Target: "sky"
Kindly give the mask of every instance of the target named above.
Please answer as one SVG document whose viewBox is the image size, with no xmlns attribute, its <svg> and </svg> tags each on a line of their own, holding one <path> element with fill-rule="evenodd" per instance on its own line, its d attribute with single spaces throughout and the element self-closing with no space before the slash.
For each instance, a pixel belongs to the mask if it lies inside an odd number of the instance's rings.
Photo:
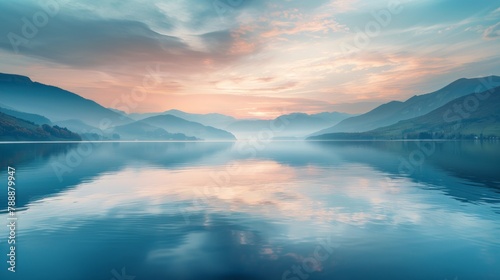
<svg viewBox="0 0 500 280">
<path fill-rule="evenodd" d="M 25 75 L 36 81 L 64 88 L 106 106 L 129 112 L 158 112 L 174 108 L 193 113 L 217 112 L 243 118 L 271 118 L 284 113 L 297 112 L 314 113 L 326 111 L 361 113 L 390 100 L 406 100 L 412 96 L 434 91 L 457 79 L 500 74 L 500 2 L 493 0 L 472 1 L 466 0 L 369 0 L 284 0 L 280 1 L 246 0 L 169 0 L 162 1 L 94 0 L 70 1 L 66 0 L 0 0 L 0 72 Z"/>
</svg>

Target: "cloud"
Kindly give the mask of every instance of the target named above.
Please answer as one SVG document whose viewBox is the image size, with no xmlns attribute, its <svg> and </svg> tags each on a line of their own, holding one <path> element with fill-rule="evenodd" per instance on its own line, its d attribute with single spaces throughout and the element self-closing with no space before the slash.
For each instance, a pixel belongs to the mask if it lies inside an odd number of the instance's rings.
<svg viewBox="0 0 500 280">
<path fill-rule="evenodd" d="M 500 37 L 500 22 L 497 23 L 485 29 L 483 36 L 485 39 L 495 39 L 499 37 Z"/>
<path fill-rule="evenodd" d="M 342 104 L 333 104 L 329 102 L 307 98 L 271 97 L 262 95 L 258 96 L 245 96 L 234 94 L 195 94 L 191 95 L 171 94 L 151 94 L 133 110 L 141 112 L 162 111 L 179 108 L 189 108 L 185 110 L 192 113 L 211 113 L 216 112 L 242 118 L 255 117 L 259 113 L 265 113 L 258 116 L 268 119 L 284 114 L 296 112 L 312 113 L 330 111 L 342 111 L 348 113 L 358 113 L 365 112 L 375 107 L 378 103 Z M 112 100 L 108 100 L 109 96 L 95 97 L 103 104 L 111 104 Z"/>
<path fill-rule="evenodd" d="M 480 25 L 474 25 L 476 26 L 471 26 L 466 28 L 464 31 L 469 31 L 479 33 L 483 33 L 485 29 L 484 26 Z"/>
<path fill-rule="evenodd" d="M 493 39 L 498 37 L 499 24 L 491 25 L 498 20 L 498 4 L 493 1 L 476 2 L 464 1 L 461 9 L 449 9 L 453 1 L 402 1 L 405 7 L 403 13 L 392 16 L 394 22 L 352 56 L 346 59 L 341 51 L 342 42 L 355 42 L 359 34 L 354 29 L 374 20 L 373 13 L 387 8 L 387 1 L 377 0 L 368 2 L 349 0 L 221 1 L 230 5 L 221 10 L 214 7 L 213 1 L 185 0 L 154 1 L 102 0 L 97 4 L 92 0 L 26 0 L 17 2 L 0 0 L 1 23 L 0 28 L 0 71 L 28 75 L 38 81 L 62 87 L 107 105 L 141 84 L 150 67 L 161 64 L 161 71 L 166 73 L 164 83 L 152 91 L 153 101 L 147 101 L 137 107 L 138 111 L 157 111 L 168 108 L 175 108 L 198 112 L 222 110 L 234 115 L 245 116 L 257 111 L 273 112 L 274 102 L 280 106 L 289 97 L 296 111 L 330 110 L 332 103 L 346 103 L 373 101 L 402 100 L 414 94 L 444 85 L 443 78 L 447 81 L 464 76 L 481 76 L 498 73 L 500 68 L 491 62 L 499 59 L 493 40 L 486 41 L 480 38 Z M 43 10 L 39 3 L 58 1 L 60 9 L 33 37 L 24 40 L 16 56 L 8 35 L 12 32 L 21 36 L 25 18 L 32 22 L 34 14 Z M 304 99 L 304 109 L 299 107 Z M 205 100 L 201 104 L 193 100 Z M 260 99 L 264 104 L 255 104 Z M 466 69 L 467 62 L 472 66 Z"/>
<path fill-rule="evenodd" d="M 16 6 L 4 2 L 0 7 L 6 16 L 0 29 L 0 34 L 15 34 L 23 38 L 21 43 L 16 47 L 20 55 L 35 57 L 62 64 L 77 67 L 97 67 L 105 65 L 124 66 L 133 66 L 150 62 L 159 62 L 169 63 L 178 70 L 193 71 L 193 66 L 210 59 L 216 63 L 228 63 L 239 57 L 257 50 L 248 39 L 228 30 L 188 35 L 184 37 L 165 34 L 155 31 L 147 24 L 150 13 L 142 14 L 144 21 L 124 18 L 112 13 L 110 17 L 104 18 L 100 12 L 92 13 L 87 12 L 90 8 L 82 4 L 76 6 L 79 10 L 68 10 L 61 6 L 58 14 L 48 18 L 47 24 L 38 28 L 33 37 L 23 35 L 24 18 L 33 23 L 29 16 L 41 10 L 36 6 L 27 4 Z M 163 29 L 156 25 L 157 29 L 168 30 L 173 29 L 177 22 L 169 21 L 173 18 L 165 15 L 161 16 L 157 12 L 152 14 L 156 18 L 155 22 L 163 21 Z M 0 36 L 0 48 L 14 53 L 13 40 L 7 36 Z M 202 51 L 197 49 L 188 41 L 188 37 L 201 42 L 205 45 Z M 129 7 L 130 5 L 121 4 L 117 7 Z M 215 17 L 216 13 L 212 11 L 211 17 Z"/>
<path fill-rule="evenodd" d="M 500 7 L 499 7 L 490 13 L 493 15 L 500 15 Z"/>
<path fill-rule="evenodd" d="M 271 30 L 264 31 L 261 36 L 266 37 L 276 37 L 286 35 L 294 35 L 302 33 L 314 34 L 319 32 L 325 34 L 331 31 L 338 31 L 345 30 L 345 26 L 340 25 L 330 14 L 320 14 L 306 15 L 302 13 L 297 9 L 290 9 L 280 12 L 276 12 L 269 17 L 270 22 L 266 22 L 266 26 Z"/>
</svg>

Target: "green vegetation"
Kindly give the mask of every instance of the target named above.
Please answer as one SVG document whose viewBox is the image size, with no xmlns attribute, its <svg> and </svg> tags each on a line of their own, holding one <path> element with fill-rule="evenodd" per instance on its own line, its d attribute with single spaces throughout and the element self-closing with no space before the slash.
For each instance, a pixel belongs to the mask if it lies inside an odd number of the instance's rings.
<svg viewBox="0 0 500 280">
<path fill-rule="evenodd" d="M 56 126 L 52 126 L 45 124 L 40 126 L 32 122 L 20 119 L 0 112 L 0 141 L 40 141 L 57 140 L 76 141 L 80 141 L 81 137 L 67 129 Z"/>
</svg>

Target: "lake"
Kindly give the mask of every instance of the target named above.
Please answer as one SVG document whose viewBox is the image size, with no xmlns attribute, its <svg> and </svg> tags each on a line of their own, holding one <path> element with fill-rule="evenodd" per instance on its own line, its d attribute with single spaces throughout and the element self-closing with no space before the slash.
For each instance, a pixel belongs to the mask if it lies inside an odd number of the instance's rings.
<svg viewBox="0 0 500 280">
<path fill-rule="evenodd" d="M 7 225 L 7 167 L 15 168 L 17 220 L 16 235 L 16 273 L 7 271 L 9 227 L 3 226 L 0 232 L 0 247 L 3 265 L 0 279 L 117 279 L 291 279 L 500 279 L 500 142 L 319 142 L 285 141 L 255 143 L 241 142 L 81 143 L 0 144 L 1 168 L 0 220 Z"/>
</svg>

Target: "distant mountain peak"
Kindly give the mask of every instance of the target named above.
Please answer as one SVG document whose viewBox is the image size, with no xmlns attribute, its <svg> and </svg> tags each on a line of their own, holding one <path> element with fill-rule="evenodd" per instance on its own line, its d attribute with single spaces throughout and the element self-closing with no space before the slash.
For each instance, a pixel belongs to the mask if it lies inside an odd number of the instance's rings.
<svg viewBox="0 0 500 280">
<path fill-rule="evenodd" d="M 465 83 L 477 84 L 478 80 L 481 84 L 490 85 L 492 82 L 496 84 L 500 78 L 499 76 L 491 75 L 489 76 L 473 78 L 461 78 L 454 81 L 442 88 L 441 90 L 445 89 L 454 88 L 454 87 L 463 85 Z"/>
<path fill-rule="evenodd" d="M 6 82 L 25 83 L 33 83 L 33 82 L 29 77 L 20 75 L 0 73 L 0 82 Z"/>
<path fill-rule="evenodd" d="M 393 101 L 383 104 L 372 110 L 364 114 L 354 117 L 346 119 L 335 125 L 312 134 L 314 136 L 323 134 L 347 132 L 364 132 L 398 123 L 400 121 L 409 119 L 424 115 L 438 108 L 455 99 L 472 93 L 485 91 L 500 86 L 500 76 L 490 76 L 475 78 L 461 78 L 433 92 L 413 96 L 405 101 Z"/>
<path fill-rule="evenodd" d="M 13 108 L 17 111 L 44 116 L 54 122 L 70 119 L 79 119 L 90 125 L 97 127 L 106 119 L 117 125 L 132 121 L 122 115 L 105 108 L 94 101 L 60 88 L 32 81 L 30 78 L 19 75 L 0 73 L 0 99 L 2 104 Z"/>
<path fill-rule="evenodd" d="M 174 109 L 170 109 L 170 110 L 163 112 L 166 113 L 187 113 L 181 110 L 175 109 Z"/>
</svg>

